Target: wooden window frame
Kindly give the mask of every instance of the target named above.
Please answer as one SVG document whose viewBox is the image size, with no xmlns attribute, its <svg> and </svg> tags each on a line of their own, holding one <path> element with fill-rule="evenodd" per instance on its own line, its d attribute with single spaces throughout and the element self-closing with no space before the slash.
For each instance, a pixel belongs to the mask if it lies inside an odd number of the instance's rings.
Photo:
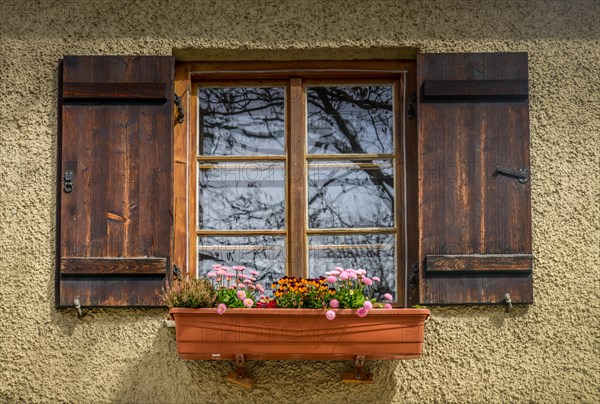
<svg viewBox="0 0 600 404">
<path fill-rule="evenodd" d="M 415 169 L 417 160 L 417 121 L 406 116 L 416 93 L 416 62 L 412 60 L 365 60 L 360 61 L 292 61 L 270 62 L 186 62 L 176 64 L 174 86 L 175 94 L 180 96 L 184 117 L 181 123 L 175 117 L 174 142 L 174 264 L 178 266 L 183 274 L 196 274 L 197 252 L 196 206 L 197 168 L 197 96 L 198 82 L 225 84 L 251 83 L 255 84 L 285 82 L 287 100 L 286 105 L 286 151 L 281 160 L 285 162 L 286 174 L 286 240 L 293 240 L 293 244 L 286 241 L 286 269 L 289 276 L 305 276 L 308 269 L 307 238 L 311 234 L 353 233 L 345 229 L 321 230 L 308 230 L 306 223 L 307 219 L 306 198 L 307 189 L 306 118 L 305 91 L 307 86 L 318 84 L 334 84 L 395 82 L 394 119 L 394 151 L 396 164 L 395 179 L 395 226 L 392 233 L 396 234 L 397 296 L 397 306 L 408 306 L 410 291 L 407 287 L 412 269 L 408 266 L 418 259 L 417 198 L 418 177 Z M 398 83 L 404 81 L 403 106 L 399 104 Z M 354 155 L 327 156 L 327 160 L 344 159 L 355 159 Z M 294 187 L 290 186 L 289 178 L 303 178 Z M 372 159 L 375 155 L 359 156 Z M 401 115 L 404 120 L 404 131 L 401 124 Z M 299 266 L 292 263 L 303 262 Z M 289 113 L 292 108 L 296 113 Z"/>
</svg>

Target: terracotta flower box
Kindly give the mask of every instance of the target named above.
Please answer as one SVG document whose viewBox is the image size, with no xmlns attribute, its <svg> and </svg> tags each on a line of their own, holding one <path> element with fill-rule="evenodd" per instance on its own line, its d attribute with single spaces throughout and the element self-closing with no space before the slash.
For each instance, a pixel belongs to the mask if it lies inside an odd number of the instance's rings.
<svg viewBox="0 0 600 404">
<path fill-rule="evenodd" d="M 364 318 L 358 317 L 354 309 L 336 309 L 336 319 L 330 320 L 326 319 L 324 309 L 229 309 L 223 314 L 218 314 L 216 308 L 195 309 L 183 308 L 171 308 L 170 313 L 176 322 L 176 337 L 178 354 L 182 359 L 209 360 L 234 360 L 242 355 L 246 360 L 280 360 L 285 359 L 334 360 L 352 360 L 358 357 L 366 359 L 412 359 L 421 356 L 424 336 L 424 324 L 430 313 L 428 309 L 373 309 Z"/>
</svg>

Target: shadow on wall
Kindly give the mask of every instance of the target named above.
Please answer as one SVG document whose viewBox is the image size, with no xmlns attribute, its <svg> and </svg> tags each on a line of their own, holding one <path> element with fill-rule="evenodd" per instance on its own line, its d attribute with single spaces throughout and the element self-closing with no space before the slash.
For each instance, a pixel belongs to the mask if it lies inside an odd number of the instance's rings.
<svg viewBox="0 0 600 404">
<path fill-rule="evenodd" d="M 345 384 L 340 381 L 340 373 L 353 370 L 352 361 L 247 361 L 248 373 L 256 382 L 252 391 L 226 381 L 226 375 L 234 369 L 233 361 L 192 361 L 179 359 L 176 351 L 175 330 L 161 326 L 148 353 L 137 363 L 132 364 L 122 377 L 122 383 L 114 398 L 116 402 L 139 403 L 254 403 L 275 402 L 298 403 L 346 403 L 351 396 L 353 402 L 391 402 L 396 394 L 397 377 L 395 374 L 399 361 L 367 361 L 367 369 L 374 374 L 374 384 Z"/>
</svg>

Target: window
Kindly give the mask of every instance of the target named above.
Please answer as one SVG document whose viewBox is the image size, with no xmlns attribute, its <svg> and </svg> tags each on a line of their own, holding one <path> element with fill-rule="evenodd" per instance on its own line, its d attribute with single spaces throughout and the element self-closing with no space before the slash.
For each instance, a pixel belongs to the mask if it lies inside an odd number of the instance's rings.
<svg viewBox="0 0 600 404">
<path fill-rule="evenodd" d="M 392 291 L 400 305 L 404 304 L 405 246 L 404 162 L 403 151 L 405 131 L 406 85 L 411 63 L 386 63 L 364 63 L 360 69 L 349 69 L 347 65 L 317 64 L 307 67 L 297 63 L 292 73 L 288 68 L 264 66 L 258 70 L 237 72 L 236 78 L 219 78 L 232 70 L 226 63 L 217 69 L 196 64 L 192 85 L 192 107 L 196 112 L 196 133 L 192 134 L 195 157 L 191 191 L 190 220 L 196 224 L 194 232 L 198 242 L 192 248 L 198 259 L 190 261 L 190 269 L 195 264 L 198 275 L 204 275 L 216 264 L 245 265 L 261 272 L 259 280 L 267 286 L 282 276 L 318 277 L 338 265 L 365 269 L 382 281 L 377 284 L 376 295 Z"/>
<path fill-rule="evenodd" d="M 60 66 L 57 225 L 56 305 L 67 308 L 78 297 L 82 306 L 161 306 L 160 289 L 178 270 L 195 275 L 200 253 L 200 267 L 218 259 L 256 264 L 270 280 L 284 273 L 299 276 L 315 276 L 334 264 L 368 267 L 396 292 L 397 304 L 503 304 L 508 293 L 513 303 L 533 302 L 532 276 L 527 53 L 480 53 L 476 54 L 419 54 L 416 61 L 180 63 L 169 56 L 65 56 Z"/>
</svg>

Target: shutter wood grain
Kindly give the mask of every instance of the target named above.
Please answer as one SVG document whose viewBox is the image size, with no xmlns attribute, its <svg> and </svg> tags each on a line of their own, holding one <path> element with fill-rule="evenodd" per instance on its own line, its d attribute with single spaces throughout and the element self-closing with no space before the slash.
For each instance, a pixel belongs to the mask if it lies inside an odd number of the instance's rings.
<svg viewBox="0 0 600 404">
<path fill-rule="evenodd" d="M 67 56 L 62 60 L 60 169 L 59 178 L 59 256 L 56 274 L 57 307 L 72 306 L 74 297 L 79 296 L 82 306 L 161 306 L 160 289 L 171 275 L 173 175 L 173 92 L 174 60 L 169 56 Z M 73 192 L 67 193 L 62 190 L 64 174 L 67 170 L 73 172 Z"/>
<path fill-rule="evenodd" d="M 430 273 L 439 272 L 453 273 L 464 272 L 481 272 L 485 271 L 498 272 L 531 272 L 532 268 L 532 256 L 528 254 L 491 254 L 487 255 L 479 254 L 474 254 L 470 255 L 426 255 L 426 271 Z"/>
<path fill-rule="evenodd" d="M 63 99 L 68 101 L 73 100 L 87 100 L 89 101 L 102 99 L 145 100 L 152 100 L 165 102 L 168 98 L 168 91 L 169 87 L 167 83 L 67 83 L 63 85 Z"/>
<path fill-rule="evenodd" d="M 496 174 L 496 166 L 529 170 L 529 122 L 527 92 L 527 55 L 523 53 L 486 53 L 480 54 L 422 54 L 418 56 L 419 120 L 419 302 L 423 304 L 462 304 L 503 303 L 505 293 L 510 293 L 513 303 L 531 303 L 533 299 L 532 279 L 530 182 L 520 183 L 516 178 Z"/>
<path fill-rule="evenodd" d="M 473 99 L 484 100 L 488 102 L 496 100 L 515 99 L 526 99 L 528 96 L 528 84 L 527 80 L 425 80 L 422 85 L 423 87 L 423 100 L 450 100 Z"/>
<path fill-rule="evenodd" d="M 165 275 L 167 266 L 167 258 L 135 258 L 137 259 L 125 258 L 66 258 L 61 260 L 61 275 L 82 276 L 121 275 Z"/>
</svg>

